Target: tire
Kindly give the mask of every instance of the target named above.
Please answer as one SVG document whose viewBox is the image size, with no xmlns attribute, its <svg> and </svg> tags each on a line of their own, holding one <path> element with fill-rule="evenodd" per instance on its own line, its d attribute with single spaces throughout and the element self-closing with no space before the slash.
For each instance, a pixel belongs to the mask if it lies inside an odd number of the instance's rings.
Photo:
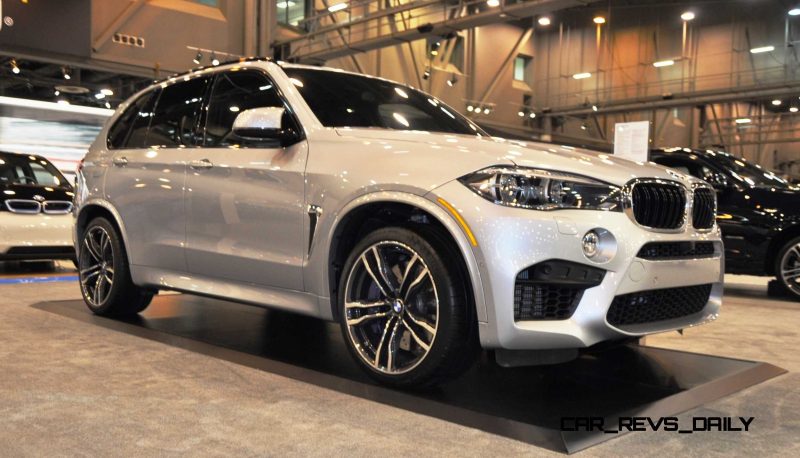
<svg viewBox="0 0 800 458">
<path fill-rule="evenodd" d="M 775 270 L 777 282 L 780 288 L 790 297 L 795 300 L 800 300 L 800 236 L 791 240 L 780 248 L 776 261 Z"/>
<path fill-rule="evenodd" d="M 338 290 L 339 320 L 346 344 L 359 366 L 380 383 L 401 388 L 422 388 L 438 385 L 462 373 L 475 361 L 478 345 L 474 308 L 465 281 L 457 263 L 447 262 L 456 256 L 439 237 L 431 233 L 395 227 L 374 230 L 354 247 L 343 268 Z"/>
<path fill-rule="evenodd" d="M 78 256 L 78 268 L 81 290 L 85 303 L 94 314 L 105 316 L 123 316 L 136 314 L 146 309 L 153 297 L 153 292 L 138 287 L 132 283 L 126 252 L 118 231 L 106 218 L 98 217 L 90 222 L 83 233 Z"/>
</svg>

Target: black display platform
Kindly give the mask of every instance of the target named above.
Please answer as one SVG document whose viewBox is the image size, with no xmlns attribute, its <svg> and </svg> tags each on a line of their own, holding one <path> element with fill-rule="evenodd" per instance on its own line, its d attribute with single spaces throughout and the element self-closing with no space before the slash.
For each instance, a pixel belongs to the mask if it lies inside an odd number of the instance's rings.
<svg viewBox="0 0 800 458">
<path fill-rule="evenodd" d="M 40 302 L 32 307 L 291 378 L 330 389 L 519 440 L 555 451 L 572 453 L 621 435 L 596 432 L 560 432 L 561 417 L 604 417 L 608 426 L 621 416 L 671 416 L 720 398 L 784 373 L 784 369 L 768 364 L 640 346 L 619 346 L 583 356 L 572 362 L 553 366 L 506 369 L 496 365 L 487 354 L 463 377 L 436 390 L 423 392 L 404 392 L 375 385 L 353 362 L 344 344 L 337 324 L 297 315 L 227 302 L 184 295 L 163 295 L 155 298 L 152 305 L 140 316 L 124 320 L 113 320 L 92 315 L 81 301 Z"/>
</svg>

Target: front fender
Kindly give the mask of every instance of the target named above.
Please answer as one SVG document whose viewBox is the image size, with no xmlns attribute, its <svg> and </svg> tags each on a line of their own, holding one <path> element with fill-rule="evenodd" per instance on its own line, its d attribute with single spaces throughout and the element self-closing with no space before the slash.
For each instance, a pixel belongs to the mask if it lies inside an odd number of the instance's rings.
<svg viewBox="0 0 800 458">
<path fill-rule="evenodd" d="M 327 225 L 320 220 L 319 234 L 314 238 L 320 242 L 324 241 L 324 246 L 314 249 L 308 265 L 311 276 L 307 276 L 307 289 L 317 292 L 320 297 L 320 315 L 328 319 L 333 319 L 329 289 L 330 261 L 333 251 L 334 234 L 341 223 L 355 210 L 364 205 L 371 204 L 378 202 L 399 203 L 413 206 L 428 213 L 444 226 L 456 243 L 467 267 L 472 287 L 477 317 L 480 322 L 485 322 L 487 318 L 486 303 L 476 256 L 468 239 L 452 215 L 437 203 L 418 195 L 396 191 L 379 191 L 360 196 L 350 201 L 334 214 L 328 216 Z"/>
</svg>

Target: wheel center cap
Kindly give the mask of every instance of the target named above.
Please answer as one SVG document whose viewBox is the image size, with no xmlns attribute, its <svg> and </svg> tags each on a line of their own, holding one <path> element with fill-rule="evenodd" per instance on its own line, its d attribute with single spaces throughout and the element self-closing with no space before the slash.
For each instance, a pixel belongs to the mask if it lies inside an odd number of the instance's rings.
<svg viewBox="0 0 800 458">
<path fill-rule="evenodd" d="M 403 302 L 399 299 L 395 299 L 391 304 L 392 309 L 394 313 L 398 314 L 402 312 L 404 308 Z"/>
</svg>

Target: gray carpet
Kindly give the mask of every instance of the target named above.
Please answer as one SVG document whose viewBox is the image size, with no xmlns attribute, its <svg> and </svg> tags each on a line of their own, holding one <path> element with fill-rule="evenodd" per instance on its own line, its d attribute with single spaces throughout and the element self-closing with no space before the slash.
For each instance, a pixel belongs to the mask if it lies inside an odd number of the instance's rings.
<svg viewBox="0 0 800 458">
<path fill-rule="evenodd" d="M 557 455 L 525 444 L 317 387 L 31 308 L 36 301 L 78 298 L 77 284 L 0 285 L 0 453 L 4 456 L 109 456 L 237 455 L 360 456 L 418 456 Z M 673 454 L 684 456 L 800 456 L 800 356 L 796 350 L 800 344 L 800 304 L 767 299 L 761 287 L 747 285 L 731 287 L 737 293 L 726 296 L 722 316 L 716 323 L 687 331 L 683 337 L 675 333 L 647 338 L 647 344 L 703 353 L 766 361 L 788 369 L 790 373 L 683 415 L 755 416 L 750 433 L 702 433 L 688 436 L 661 432 L 631 433 L 578 454 L 582 456 L 661 456 Z"/>
</svg>

